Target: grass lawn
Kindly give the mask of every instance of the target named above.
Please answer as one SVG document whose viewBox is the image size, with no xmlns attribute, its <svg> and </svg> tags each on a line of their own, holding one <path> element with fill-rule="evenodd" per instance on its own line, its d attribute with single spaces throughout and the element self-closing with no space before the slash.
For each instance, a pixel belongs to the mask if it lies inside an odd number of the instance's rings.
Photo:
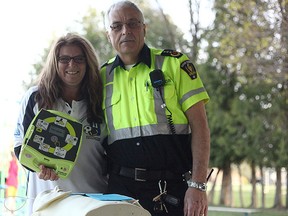
<svg viewBox="0 0 288 216">
<path fill-rule="evenodd" d="M 242 186 L 243 206 L 241 206 L 240 199 L 240 193 L 237 187 L 235 185 L 233 188 L 232 207 L 240 207 L 249 208 L 251 203 L 251 192 L 252 190 L 251 185 L 244 185 Z M 275 186 L 266 186 L 265 189 L 265 209 L 267 208 L 268 209 L 273 207 L 275 194 Z M 220 196 L 220 187 L 216 187 L 214 198 L 213 202 L 209 205 L 217 206 L 219 204 Z M 262 208 L 261 203 L 261 189 L 259 184 L 256 188 L 257 192 L 257 196 L 256 207 L 258 208 Z M 283 187 L 282 194 L 282 203 L 283 205 L 286 201 L 286 196 L 285 191 L 286 193 L 286 188 Z"/>
<path fill-rule="evenodd" d="M 279 210 L 271 209 L 273 205 L 274 201 L 275 191 L 275 186 L 266 186 L 265 191 L 265 208 L 262 208 L 261 203 L 261 190 L 260 185 L 257 185 L 257 201 L 256 205 L 259 210 L 259 212 L 257 212 L 249 214 L 249 216 L 288 216 L 288 210 Z M 249 208 L 251 203 L 251 192 L 252 190 L 251 185 L 243 185 L 242 188 L 243 192 L 242 197 L 243 195 L 243 208 Z M 238 208 L 242 207 L 240 203 L 240 194 L 238 188 L 234 186 L 233 189 L 232 207 Z M 209 216 L 244 216 L 244 213 L 238 213 L 213 211 L 209 211 Z M 216 187 L 214 199 L 210 206 L 217 206 L 219 205 L 220 195 L 220 187 Z M 283 205 L 286 201 L 286 196 L 285 192 L 286 188 L 282 192 L 282 203 Z"/>
<path fill-rule="evenodd" d="M 288 211 L 279 211 L 267 210 L 263 210 L 257 213 L 253 213 L 249 215 L 251 216 L 286 216 L 288 215 Z M 223 212 L 215 212 L 209 211 L 208 216 L 244 216 L 244 213 L 239 213 Z"/>
</svg>

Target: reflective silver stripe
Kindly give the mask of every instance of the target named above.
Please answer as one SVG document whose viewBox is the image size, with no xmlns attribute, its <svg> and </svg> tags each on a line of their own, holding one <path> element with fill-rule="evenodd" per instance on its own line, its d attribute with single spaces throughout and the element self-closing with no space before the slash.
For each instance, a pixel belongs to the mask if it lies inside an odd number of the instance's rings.
<svg viewBox="0 0 288 216">
<path fill-rule="evenodd" d="M 108 144 L 110 144 L 116 141 L 117 140 L 125 139 L 135 137 L 146 136 L 150 136 L 162 134 L 164 135 L 166 134 L 170 134 L 170 129 L 168 128 L 168 124 L 164 123 L 160 124 L 158 124 L 142 126 L 141 127 L 129 128 L 125 128 L 117 130 L 111 131 L 111 133 L 109 137 L 108 138 Z M 178 125 L 174 125 L 176 130 L 177 135 L 178 134 L 189 134 L 190 130 L 189 125 L 185 124 L 176 124 Z M 141 135 L 140 133 L 141 130 Z"/>
<path fill-rule="evenodd" d="M 105 104 L 106 110 L 106 114 L 108 121 L 108 129 L 109 127 L 110 131 L 114 131 L 115 130 L 113 122 L 114 122 L 112 112 L 112 106 L 111 108 L 112 100 L 113 86 L 111 83 L 109 86 L 109 83 L 113 82 L 114 76 L 114 69 L 110 72 L 112 65 L 112 64 L 108 65 L 107 64 L 106 71 L 106 86 L 105 84 L 106 91 Z"/>
<path fill-rule="evenodd" d="M 206 91 L 204 87 L 200 87 L 202 88 L 195 89 L 186 93 L 181 99 L 179 102 L 181 106 L 183 104 L 184 102 L 184 101 L 191 97 L 191 96 L 196 95 L 202 92 L 205 92 Z"/>
<path fill-rule="evenodd" d="M 156 65 L 155 69 L 161 69 L 163 65 L 164 59 L 165 57 L 160 55 L 156 55 L 155 58 L 155 67 Z"/>
<path fill-rule="evenodd" d="M 157 116 L 157 122 L 167 122 L 167 119 L 165 111 L 166 110 L 164 106 L 163 107 L 163 102 L 161 99 L 160 92 L 154 88 L 154 94 L 153 92 L 154 98 L 154 104 L 155 110 L 154 112 Z M 164 61 L 164 56 L 158 55 L 156 55 L 155 58 L 155 69 L 161 69 Z M 162 93 L 162 97 L 165 98 L 164 95 L 164 89 L 162 85 L 161 89 Z M 160 114 L 161 112 L 161 115 L 159 115 Z M 158 115 L 157 114 L 158 112 Z M 168 130 L 169 132 L 169 129 Z"/>
</svg>

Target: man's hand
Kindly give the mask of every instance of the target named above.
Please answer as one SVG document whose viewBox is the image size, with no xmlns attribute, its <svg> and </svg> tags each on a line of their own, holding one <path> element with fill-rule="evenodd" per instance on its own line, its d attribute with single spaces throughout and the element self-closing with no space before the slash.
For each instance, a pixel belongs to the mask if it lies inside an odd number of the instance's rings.
<svg viewBox="0 0 288 216">
<path fill-rule="evenodd" d="M 184 202 L 184 216 L 207 216 L 208 212 L 208 205 L 207 196 L 206 192 L 204 192 L 194 188 L 188 188 L 185 195 Z"/>
</svg>

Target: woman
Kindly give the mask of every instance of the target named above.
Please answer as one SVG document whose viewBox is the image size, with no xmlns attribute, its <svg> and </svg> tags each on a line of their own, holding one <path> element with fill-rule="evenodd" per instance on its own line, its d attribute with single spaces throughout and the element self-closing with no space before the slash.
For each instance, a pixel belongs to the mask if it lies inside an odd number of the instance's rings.
<svg viewBox="0 0 288 216">
<path fill-rule="evenodd" d="M 53 170 L 40 165 L 40 173 L 29 171 L 27 181 L 27 193 L 29 205 L 29 213 L 31 213 L 33 202 L 38 193 L 43 191 L 52 189 L 56 186 L 65 191 L 69 191 L 83 193 L 106 193 L 107 178 L 105 169 L 106 165 L 102 143 L 105 139 L 107 134 L 105 125 L 102 121 L 102 111 L 101 107 L 102 99 L 102 84 L 99 73 L 99 63 L 94 48 L 88 40 L 76 34 L 69 33 L 65 36 L 59 38 L 51 49 L 37 85 L 29 89 L 22 100 L 15 136 L 15 144 L 14 151 L 18 158 L 25 133 L 28 127 L 35 115 L 41 108 L 54 110 L 66 113 L 81 122 L 85 130 L 82 139 L 82 145 L 75 166 L 67 179 L 60 179 Z"/>
</svg>

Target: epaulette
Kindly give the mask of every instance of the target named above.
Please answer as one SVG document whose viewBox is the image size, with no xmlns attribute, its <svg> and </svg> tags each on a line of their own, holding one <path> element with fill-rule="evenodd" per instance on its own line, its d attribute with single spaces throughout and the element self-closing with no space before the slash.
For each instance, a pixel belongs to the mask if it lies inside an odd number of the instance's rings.
<svg viewBox="0 0 288 216">
<path fill-rule="evenodd" d="M 162 51 L 161 55 L 164 56 L 169 56 L 177 58 L 180 58 L 183 54 L 180 52 L 174 50 L 168 49 L 166 49 Z"/>
</svg>

